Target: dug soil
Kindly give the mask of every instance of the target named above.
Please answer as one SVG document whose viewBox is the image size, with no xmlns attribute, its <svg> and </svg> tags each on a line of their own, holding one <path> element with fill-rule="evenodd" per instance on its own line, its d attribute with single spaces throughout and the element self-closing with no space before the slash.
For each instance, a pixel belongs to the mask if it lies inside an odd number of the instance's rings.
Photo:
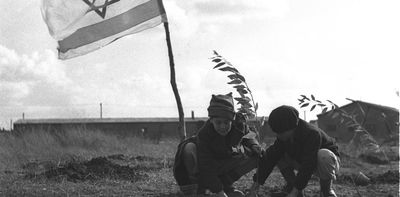
<svg viewBox="0 0 400 197">
<path fill-rule="evenodd" d="M 126 157 L 126 156 L 118 154 L 119 155 L 112 155 L 105 157 L 97 157 L 87 161 L 78 161 L 74 160 L 62 165 L 52 165 L 47 163 L 37 162 L 31 162 L 25 165 L 22 169 L 26 169 L 28 165 L 31 169 L 26 172 L 25 179 L 41 179 L 45 178 L 50 180 L 59 181 L 69 181 L 73 182 L 86 181 L 94 181 L 106 178 L 109 179 L 130 181 L 131 182 L 136 182 L 148 178 L 147 172 L 158 170 L 164 168 L 168 168 L 172 166 L 172 160 L 165 160 L 153 158 L 145 156 Z M 32 169 L 32 166 L 36 166 L 36 169 Z M 48 168 L 48 169 L 43 170 L 44 166 Z"/>
</svg>

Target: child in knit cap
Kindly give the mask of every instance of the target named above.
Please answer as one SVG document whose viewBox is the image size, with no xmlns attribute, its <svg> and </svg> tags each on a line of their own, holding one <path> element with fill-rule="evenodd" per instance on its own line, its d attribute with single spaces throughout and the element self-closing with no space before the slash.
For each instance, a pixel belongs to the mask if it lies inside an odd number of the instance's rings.
<svg viewBox="0 0 400 197">
<path fill-rule="evenodd" d="M 255 138 L 256 135 L 250 135 L 251 131 L 247 125 L 244 116 L 235 112 L 232 93 L 225 95 L 212 95 L 208 109 L 208 114 L 209 118 L 204 125 L 200 129 L 195 136 L 187 139 L 179 144 L 175 159 L 174 170 L 174 176 L 183 193 L 195 195 L 210 192 L 222 197 L 237 196 L 244 196 L 243 192 L 233 187 L 233 183 L 241 177 L 257 167 L 258 158 L 261 154 L 261 149 L 259 144 Z M 247 154 L 243 154 L 243 149 L 247 149 Z M 186 189 L 191 187 L 191 192 Z"/>
<path fill-rule="evenodd" d="M 254 183 L 250 189 L 252 195 L 248 195 L 254 197 L 260 185 L 263 185 L 275 166 L 279 168 L 286 182 L 285 189 L 280 196 L 295 197 L 303 196 L 303 189 L 307 186 L 308 182 L 313 174 L 319 177 L 320 181 L 320 185 L 321 197 L 337 197 L 332 188 L 332 181 L 336 179 L 336 175 L 339 169 L 340 162 L 338 148 L 334 139 L 330 137 L 322 130 L 314 126 L 299 118 L 299 113 L 294 107 L 283 105 L 273 110 L 268 119 L 268 123 L 277 137 L 275 141 L 263 154 L 259 162 L 259 168 L 256 175 L 253 177 Z M 298 170 L 297 175 L 293 170 Z"/>
</svg>

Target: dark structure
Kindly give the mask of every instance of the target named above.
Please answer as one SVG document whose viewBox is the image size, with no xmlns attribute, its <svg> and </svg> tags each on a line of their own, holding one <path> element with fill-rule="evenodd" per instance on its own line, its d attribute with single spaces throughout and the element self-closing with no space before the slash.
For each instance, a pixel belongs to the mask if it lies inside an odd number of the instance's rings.
<svg viewBox="0 0 400 197">
<path fill-rule="evenodd" d="M 41 130 L 52 132 L 66 132 L 69 130 L 75 129 L 99 131 L 112 135 L 117 135 L 122 137 L 135 136 L 153 139 L 159 139 L 163 137 L 175 137 L 179 136 L 178 131 L 178 126 L 179 122 L 178 118 L 85 118 L 81 119 L 23 119 L 17 120 L 14 124 L 14 130 L 17 132 L 27 132 Z M 199 129 L 208 118 L 189 118 L 185 119 L 188 136 Z"/>
<path fill-rule="evenodd" d="M 398 136 L 399 132 L 399 110 L 394 108 L 375 104 L 362 101 L 353 101 L 350 103 L 339 108 L 345 111 L 349 114 L 355 116 L 358 123 L 359 123 L 379 142 L 383 141 L 387 139 L 392 136 Z M 344 124 L 340 124 L 340 117 L 338 116 L 334 117 L 330 115 L 329 111 L 318 115 L 318 126 L 325 131 L 331 136 L 336 138 L 339 141 L 346 142 L 350 141 L 354 134 L 354 127 L 349 127 Z"/>
<path fill-rule="evenodd" d="M 14 132 L 18 133 L 25 132 L 33 132 L 39 130 L 51 132 L 66 132 L 73 129 L 90 130 L 103 132 L 107 134 L 122 136 L 120 137 L 134 136 L 158 140 L 162 138 L 179 138 L 178 127 L 179 122 L 178 118 L 84 118 L 82 119 L 21 119 L 14 122 Z M 191 136 L 207 121 L 208 117 L 201 117 L 197 118 L 185 118 L 187 136 Z M 273 136 L 272 132 L 267 123 L 261 129 L 260 134 L 262 138 L 265 136 Z M 251 125 L 254 121 L 250 121 Z"/>
</svg>

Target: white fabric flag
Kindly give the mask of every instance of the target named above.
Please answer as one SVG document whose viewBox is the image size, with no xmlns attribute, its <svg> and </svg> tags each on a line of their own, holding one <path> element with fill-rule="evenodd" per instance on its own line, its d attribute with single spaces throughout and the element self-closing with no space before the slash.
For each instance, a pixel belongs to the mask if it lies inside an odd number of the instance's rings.
<svg viewBox="0 0 400 197">
<path fill-rule="evenodd" d="M 161 0 L 42 0 L 42 4 L 41 9 L 43 18 L 47 25 L 50 33 L 58 42 L 59 59 L 66 59 L 86 54 L 102 47 L 110 43 L 123 36 L 139 32 L 146 29 L 154 27 L 162 23 L 167 21 L 165 11 Z"/>
</svg>

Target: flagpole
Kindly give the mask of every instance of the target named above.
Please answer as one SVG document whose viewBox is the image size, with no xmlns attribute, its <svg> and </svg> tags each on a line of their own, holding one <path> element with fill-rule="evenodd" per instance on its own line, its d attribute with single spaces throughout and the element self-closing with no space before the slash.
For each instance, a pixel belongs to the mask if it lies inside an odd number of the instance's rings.
<svg viewBox="0 0 400 197">
<path fill-rule="evenodd" d="M 174 93 L 178 108 L 179 116 L 179 122 L 178 129 L 181 142 L 182 141 L 187 138 L 186 137 L 186 129 L 185 125 L 184 114 L 182 105 L 178 90 L 176 85 L 175 74 L 174 62 L 173 55 L 170 38 L 169 27 L 168 22 L 164 22 L 164 26 L 166 34 L 166 40 L 168 48 L 168 52 L 170 67 L 170 82 Z"/>
</svg>

